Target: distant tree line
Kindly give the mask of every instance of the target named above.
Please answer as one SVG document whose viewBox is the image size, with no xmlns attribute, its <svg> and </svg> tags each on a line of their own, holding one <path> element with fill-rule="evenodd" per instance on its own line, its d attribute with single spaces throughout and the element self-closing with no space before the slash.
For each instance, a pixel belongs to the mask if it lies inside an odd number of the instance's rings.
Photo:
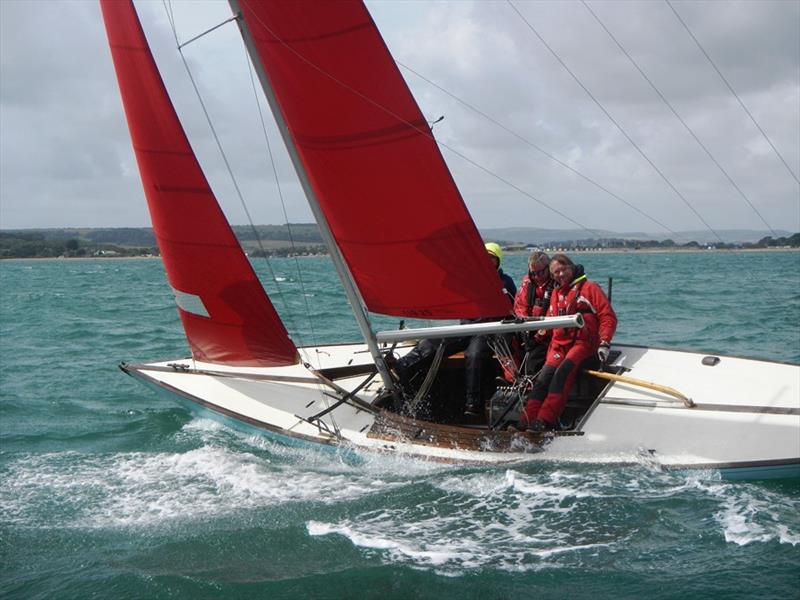
<svg viewBox="0 0 800 600">
<path fill-rule="evenodd" d="M 249 257 L 262 257 L 266 256 L 273 257 L 304 256 L 310 256 L 324 254 L 328 253 L 327 247 L 321 244 L 319 245 L 310 245 L 294 247 L 283 247 L 264 249 L 257 249 L 249 252 Z"/>
<path fill-rule="evenodd" d="M 78 238 L 54 239 L 48 239 L 42 234 L 37 232 L 25 233 L 16 233 L 0 232 L 0 259 L 7 258 L 48 258 L 61 257 L 120 256 L 129 256 L 158 255 L 158 250 L 155 246 L 149 247 L 129 247 L 112 244 L 103 244 Z"/>
<path fill-rule="evenodd" d="M 52 229 L 0 231 L 0 258 L 37 258 L 103 256 L 130 256 L 159 255 L 154 234 L 151 228 L 57 228 Z M 317 224 L 289 224 L 285 225 L 233 226 L 234 233 L 241 242 L 261 240 L 275 242 L 285 242 L 286 248 L 267 249 L 264 254 L 279 256 L 325 252 Z M 294 242 L 302 245 L 300 249 L 291 249 Z M 308 246 L 315 243 L 320 245 Z"/>
<path fill-rule="evenodd" d="M 322 239 L 316 224 L 290 224 L 281 225 L 259 225 L 254 227 L 246 226 L 233 226 L 232 228 L 237 238 L 241 241 L 253 241 L 257 240 L 270 241 L 290 241 L 306 243 L 322 243 Z"/>
<path fill-rule="evenodd" d="M 781 247 L 785 246 L 796 247 L 800 247 L 800 233 L 796 233 L 788 237 L 781 237 L 774 239 L 770 236 L 765 237 L 758 241 L 755 247 Z"/>
</svg>

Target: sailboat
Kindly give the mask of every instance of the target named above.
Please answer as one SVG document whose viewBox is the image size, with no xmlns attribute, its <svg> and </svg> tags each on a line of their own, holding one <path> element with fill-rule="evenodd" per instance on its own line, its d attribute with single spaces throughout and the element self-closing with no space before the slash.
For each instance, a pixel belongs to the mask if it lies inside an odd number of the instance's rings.
<svg viewBox="0 0 800 600">
<path fill-rule="evenodd" d="M 486 259 L 484 245 L 425 121 L 364 4 L 359 0 L 337 2 L 230 0 L 232 11 L 365 342 L 296 347 L 234 235 L 198 163 L 163 84 L 131 0 L 100 0 L 125 112 L 156 238 L 192 356 L 142 364 L 121 363 L 121 370 L 200 413 L 290 443 L 395 453 L 442 461 L 503 464 L 535 460 L 605 460 L 618 455 L 672 469 L 716 469 L 729 478 L 800 477 L 800 365 L 614 344 L 605 372 L 583 373 L 572 392 L 559 431 L 535 434 L 504 429 L 505 418 L 524 390 L 490 381 L 488 414 L 464 418 L 463 356 L 444 357 L 429 374 L 435 410 L 424 415 L 398 413 L 396 400 L 404 394 L 391 370 L 392 361 L 408 352 L 416 340 L 482 334 L 505 339 L 514 332 L 582 326 L 581 315 L 375 332 L 371 314 L 431 320 L 472 319 L 509 312 L 494 270 Z"/>
</svg>

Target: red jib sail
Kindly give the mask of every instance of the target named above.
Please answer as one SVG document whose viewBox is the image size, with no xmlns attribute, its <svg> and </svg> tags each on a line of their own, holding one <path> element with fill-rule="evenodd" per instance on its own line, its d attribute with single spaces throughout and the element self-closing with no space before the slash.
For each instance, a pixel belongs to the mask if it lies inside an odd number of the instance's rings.
<svg viewBox="0 0 800 600">
<path fill-rule="evenodd" d="M 427 124 L 369 14 L 360 0 L 315 1 L 311 0 L 276 1 L 238 0 L 238 4 L 262 65 L 308 179 L 343 256 L 369 310 L 389 315 L 431 318 L 467 318 L 507 314 L 510 307 L 499 280 L 486 255 L 481 238 L 465 206 Z"/>
<path fill-rule="evenodd" d="M 293 364 L 298 361 L 297 351 L 237 241 L 197 162 L 163 84 L 132 3 L 118 0 L 101 0 L 102 11 L 129 128 L 154 230 L 170 284 L 173 289 L 185 331 L 195 360 L 234 365 L 275 366 Z"/>
</svg>

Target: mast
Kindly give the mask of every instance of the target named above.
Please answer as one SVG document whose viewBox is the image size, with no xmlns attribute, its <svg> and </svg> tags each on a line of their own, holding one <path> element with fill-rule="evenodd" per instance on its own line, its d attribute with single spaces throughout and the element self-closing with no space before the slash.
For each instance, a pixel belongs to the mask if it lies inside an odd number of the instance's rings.
<svg viewBox="0 0 800 600">
<path fill-rule="evenodd" d="M 313 214 L 319 227 L 322 239 L 328 249 L 338 276 L 342 284 L 347 298 L 374 362 L 386 388 L 391 391 L 395 390 L 395 385 L 378 345 L 364 302 L 337 244 L 319 202 L 293 140 L 269 79 L 261 64 L 253 38 L 246 22 L 241 17 L 240 0 L 228 0 L 237 21 L 241 34 L 274 117 L 276 121 Z"/>
</svg>

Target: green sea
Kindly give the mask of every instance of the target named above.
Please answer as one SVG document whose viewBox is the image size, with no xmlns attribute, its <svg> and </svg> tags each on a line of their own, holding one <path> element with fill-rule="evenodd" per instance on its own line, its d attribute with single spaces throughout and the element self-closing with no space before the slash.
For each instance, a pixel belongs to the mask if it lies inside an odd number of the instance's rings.
<svg viewBox="0 0 800 600">
<path fill-rule="evenodd" d="M 800 591 L 800 481 L 726 482 L 715 472 L 665 472 L 652 464 L 535 463 L 515 468 L 440 465 L 414 459 L 292 447 L 197 417 L 118 371 L 118 362 L 173 358 L 188 354 L 179 319 L 159 260 L 99 260 L 0 261 L 0 598 L 7 598 L 588 598 L 799 598 Z M 580 255 L 589 276 L 604 285 L 613 276 L 613 301 L 619 316 L 617 341 L 800 363 L 800 252 L 713 252 L 646 254 L 633 253 Z M 327 257 L 258 261 L 254 265 L 298 344 L 359 340 L 358 332 Z M 525 270 L 525 256 L 506 256 L 504 268 L 518 282 Z M 380 319 L 376 327 L 397 327 L 397 319 Z"/>
</svg>

